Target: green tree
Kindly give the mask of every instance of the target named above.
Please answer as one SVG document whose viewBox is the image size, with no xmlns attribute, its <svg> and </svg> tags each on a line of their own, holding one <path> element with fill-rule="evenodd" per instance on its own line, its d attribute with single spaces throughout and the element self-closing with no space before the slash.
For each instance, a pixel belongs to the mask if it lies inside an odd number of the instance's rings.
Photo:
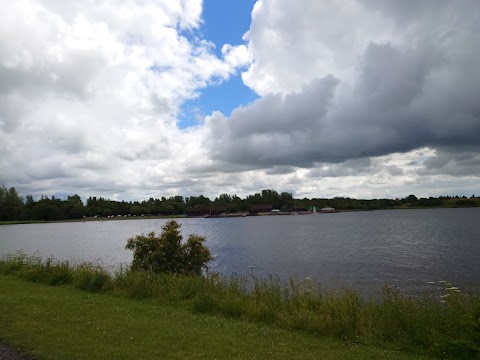
<svg viewBox="0 0 480 360">
<path fill-rule="evenodd" d="M 140 206 L 135 205 L 130 207 L 129 213 L 133 215 L 140 215 L 141 213 L 141 211 Z"/>
<path fill-rule="evenodd" d="M 26 198 L 26 205 L 28 209 L 32 209 L 35 204 L 35 202 L 32 195 L 27 195 Z"/>
<path fill-rule="evenodd" d="M 404 199 L 403 200 L 404 203 L 414 203 L 418 201 L 417 197 L 416 196 L 412 194 L 413 195 L 410 195 Z"/>
<path fill-rule="evenodd" d="M 145 235 L 143 234 L 129 239 L 125 248 L 134 251 L 133 260 L 131 266 L 131 270 L 141 270 L 152 271 L 158 273 L 165 273 L 191 275 L 200 275 L 202 270 L 212 258 L 209 250 L 204 244 L 206 238 L 195 235 L 190 235 L 186 243 L 182 243 L 182 237 L 179 230 L 180 226 L 182 226 L 173 220 L 168 222 L 163 226 L 161 235 L 157 237 L 154 232 Z"/>
<path fill-rule="evenodd" d="M 79 195 L 76 194 L 72 196 L 68 196 L 67 200 L 62 202 L 61 203 L 61 208 L 66 216 L 70 219 L 78 219 L 82 218 L 85 214 L 86 210 L 81 199 Z"/>
<path fill-rule="evenodd" d="M 74 205 L 74 206 L 70 208 L 69 213 L 69 218 L 72 219 L 80 219 L 84 217 L 85 215 L 85 208 L 82 206 L 78 205 Z"/>
<path fill-rule="evenodd" d="M 13 187 L 7 190 L 4 186 L 0 186 L 0 220 L 19 220 L 25 218 L 26 215 L 23 200 L 17 193 L 15 188 Z"/>
<path fill-rule="evenodd" d="M 31 215 L 34 220 L 47 220 L 45 221 L 60 220 L 64 218 L 64 217 L 60 209 L 56 205 L 44 200 L 38 203 L 34 206 L 32 210 Z"/>
<path fill-rule="evenodd" d="M 105 208 L 104 210 L 103 208 L 102 215 L 102 216 L 107 217 L 111 216 L 112 214 L 113 216 L 113 213 L 111 209 L 107 208 Z"/>
<path fill-rule="evenodd" d="M 167 205 L 163 205 L 160 207 L 160 211 L 162 214 L 169 215 L 175 214 L 176 210 L 174 206 L 171 204 L 165 204 Z"/>
<path fill-rule="evenodd" d="M 76 205 L 83 206 L 83 203 L 79 195 L 75 194 L 75 195 L 67 197 L 67 201 L 73 205 Z"/>
</svg>

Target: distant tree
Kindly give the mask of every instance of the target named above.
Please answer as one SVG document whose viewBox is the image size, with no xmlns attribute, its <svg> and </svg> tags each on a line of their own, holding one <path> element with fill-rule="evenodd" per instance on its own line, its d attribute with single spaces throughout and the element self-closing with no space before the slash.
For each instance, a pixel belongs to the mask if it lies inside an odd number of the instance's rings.
<svg viewBox="0 0 480 360">
<path fill-rule="evenodd" d="M 282 192 L 280 195 L 280 208 L 284 208 L 286 207 L 294 201 L 293 198 L 292 194 L 287 192 Z"/>
<path fill-rule="evenodd" d="M 107 217 L 111 216 L 112 214 L 113 216 L 113 213 L 111 209 L 107 208 L 105 208 L 104 210 L 103 208 L 102 215 L 102 216 Z"/>
<path fill-rule="evenodd" d="M 48 221 L 64 219 L 64 216 L 58 206 L 48 201 L 41 201 L 32 208 L 31 215 L 34 220 L 44 220 Z"/>
<path fill-rule="evenodd" d="M 226 206 L 232 202 L 232 198 L 230 195 L 226 194 L 222 194 L 217 198 L 215 199 L 214 203 L 215 205 Z"/>
<path fill-rule="evenodd" d="M 70 204 L 74 205 L 78 205 L 83 206 L 83 203 L 79 195 L 75 194 L 76 195 L 69 196 L 68 195 L 67 200 Z"/>
<path fill-rule="evenodd" d="M 91 206 L 87 206 L 86 213 L 87 216 L 92 217 L 98 215 L 100 215 L 101 209 L 99 207 L 92 205 Z"/>
<path fill-rule="evenodd" d="M 404 199 L 404 202 L 407 203 L 414 203 L 418 201 L 417 197 L 414 195 L 410 195 Z"/>
<path fill-rule="evenodd" d="M 191 207 L 200 206 L 206 206 L 210 205 L 210 199 L 207 197 L 205 197 L 202 195 L 198 196 L 192 196 L 188 198 L 186 198 L 186 205 Z"/>
<path fill-rule="evenodd" d="M 431 198 L 425 199 L 427 198 L 422 198 L 418 199 L 418 201 L 414 203 L 414 206 L 421 207 L 439 207 L 443 205 L 443 201 L 442 199 L 430 197 Z"/>
<path fill-rule="evenodd" d="M 139 215 L 141 214 L 141 210 L 140 206 L 135 205 L 130 207 L 129 213 L 133 215 Z"/>
<path fill-rule="evenodd" d="M 26 198 L 26 207 L 30 209 L 35 205 L 35 202 L 32 195 L 27 195 Z"/>
<path fill-rule="evenodd" d="M 84 217 L 85 215 L 85 208 L 82 206 L 78 205 L 74 205 L 69 209 L 68 216 L 69 219 L 80 219 Z"/>
<path fill-rule="evenodd" d="M 171 204 L 165 204 L 160 207 L 160 212 L 165 215 L 171 215 L 176 213 L 176 211 L 175 207 Z"/>
<path fill-rule="evenodd" d="M 86 210 L 80 197 L 76 194 L 72 196 L 68 196 L 66 201 L 64 201 L 57 205 L 61 208 L 66 217 L 70 219 L 80 219 L 86 214 Z"/>
<path fill-rule="evenodd" d="M 26 210 L 24 205 L 23 200 L 17 193 L 15 188 L 13 187 L 7 190 L 4 186 L 0 186 L 0 220 L 19 220 L 25 218 Z"/>
<path fill-rule="evenodd" d="M 478 204 L 473 200 L 466 199 L 456 200 L 455 205 L 457 207 L 478 207 Z"/>
<path fill-rule="evenodd" d="M 144 235 L 139 235 L 129 239 L 125 248 L 134 251 L 133 260 L 131 266 L 131 270 L 141 270 L 152 271 L 158 273 L 165 273 L 189 275 L 200 275 L 207 264 L 212 258 L 209 250 L 204 244 L 206 238 L 195 235 L 190 235 L 186 243 L 182 243 L 182 237 L 179 231 L 180 225 L 173 220 L 166 223 L 162 228 L 162 232 L 160 236 L 156 236 L 154 232 Z"/>
</svg>

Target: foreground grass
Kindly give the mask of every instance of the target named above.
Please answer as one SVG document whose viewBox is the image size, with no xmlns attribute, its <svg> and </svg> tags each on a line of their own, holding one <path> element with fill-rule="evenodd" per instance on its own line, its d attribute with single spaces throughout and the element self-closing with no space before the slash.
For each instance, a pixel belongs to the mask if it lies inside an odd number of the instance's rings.
<svg viewBox="0 0 480 360">
<path fill-rule="evenodd" d="M 73 266 L 67 262 L 60 262 L 17 254 L 0 260 L 0 274 L 10 274 L 29 281 L 54 285 L 72 284 L 77 288 L 91 292 L 109 294 L 110 302 L 123 301 L 127 298 L 153 301 L 168 307 L 172 306 L 190 316 L 201 318 L 203 313 L 270 325 L 278 329 L 294 330 L 301 334 L 309 333 L 315 336 L 334 337 L 346 344 L 350 343 L 375 345 L 420 354 L 453 359 L 474 359 L 480 357 L 480 296 L 478 291 L 466 292 L 444 283 L 442 298 L 434 294 L 413 298 L 401 294 L 393 288 L 386 287 L 378 298 L 366 299 L 353 291 L 323 292 L 309 278 L 300 283 L 292 283 L 286 287 L 276 278 L 263 279 L 235 277 L 227 278 L 216 275 L 205 277 L 195 277 L 164 275 L 119 269 L 113 276 L 101 268 L 90 264 Z"/>
<path fill-rule="evenodd" d="M 88 293 L 69 286 L 54 287 L 26 282 L 11 276 L 0 275 L 0 339 L 25 350 L 39 359 L 236 359 L 407 359 L 420 358 L 369 346 L 351 344 L 332 339 L 316 337 L 310 334 L 285 330 L 276 327 L 204 314 L 193 314 L 186 309 L 150 301 L 141 301 L 105 294 Z"/>
</svg>

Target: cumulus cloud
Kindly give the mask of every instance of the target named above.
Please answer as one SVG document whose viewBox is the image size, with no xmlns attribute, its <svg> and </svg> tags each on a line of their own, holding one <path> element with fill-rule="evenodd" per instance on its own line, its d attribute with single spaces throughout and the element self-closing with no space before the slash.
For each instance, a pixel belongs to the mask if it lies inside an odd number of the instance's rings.
<svg viewBox="0 0 480 360">
<path fill-rule="evenodd" d="M 480 155 L 478 151 L 464 149 L 459 151 L 446 151 L 442 148 L 432 156 L 425 159 L 422 163 L 421 173 L 427 175 L 451 175 L 476 177 L 480 176 Z"/>
<path fill-rule="evenodd" d="M 384 0 L 313 1 L 258 0 L 253 9 L 251 27 L 237 44 L 222 44 L 220 58 L 215 53 L 215 45 L 202 37 L 202 0 L 103 1 L 95 5 L 92 1 L 20 0 L 6 4 L 0 15 L 0 184 L 16 186 L 23 194 L 80 193 L 84 195 L 102 195 L 123 199 L 141 199 L 150 196 L 233 193 L 243 195 L 265 188 L 294 192 L 298 196 L 354 196 L 358 197 L 405 196 L 416 191 L 436 195 L 462 189 L 472 193 L 479 175 L 480 113 L 478 98 L 480 88 L 479 6 L 475 0 L 426 0 L 421 2 Z M 241 70 L 243 82 L 261 97 L 252 104 L 235 109 L 229 117 L 215 111 L 195 127 L 182 130 L 176 125 L 182 103 L 199 96 L 200 89 L 226 81 Z"/>
<path fill-rule="evenodd" d="M 291 165 L 306 164 L 315 159 L 314 153 L 310 159 L 308 155 L 317 151 L 310 145 L 317 140 L 316 136 L 324 131 L 327 125 L 322 120 L 328 111 L 328 107 L 334 95 L 337 80 L 331 76 L 317 80 L 305 86 L 300 94 L 279 95 L 268 95 L 246 108 L 236 109 L 228 120 L 220 113 L 215 113 L 206 120 L 206 127 L 209 131 L 207 139 L 212 148 L 211 154 L 212 158 L 231 163 L 255 166 Z"/>
<path fill-rule="evenodd" d="M 8 4 L 0 16 L 0 152 L 0 183 L 15 185 L 23 192 L 39 194 L 40 189 L 47 193 L 67 191 L 91 194 L 106 189 L 107 194 L 124 193 L 124 197 L 133 197 L 129 190 L 138 195 L 164 188 L 149 181 L 163 176 L 162 182 L 170 184 L 182 183 L 183 179 L 176 175 L 176 164 L 189 163 L 182 149 L 199 141 L 185 133 L 176 126 L 179 109 L 183 102 L 198 95 L 198 91 L 211 83 L 226 80 L 248 61 L 246 47 L 225 45 L 222 59 L 215 56 L 213 44 L 195 36 L 195 30 L 201 25 L 202 0 L 133 2 L 104 1 L 98 4 L 87 1 L 71 3 L 49 0 L 19 0 Z M 179 187 L 172 187 L 169 192 L 179 191 Z"/>
<path fill-rule="evenodd" d="M 314 167 L 318 164 L 343 163 L 342 168 L 356 169 L 354 159 L 370 159 L 396 153 L 404 153 L 425 147 L 446 149 L 468 147 L 475 149 L 467 157 L 478 153 L 480 141 L 480 109 L 476 94 L 480 93 L 480 70 L 476 64 L 480 59 L 480 50 L 476 33 L 480 26 L 477 4 L 472 1 L 446 2 L 428 1 L 420 3 L 389 1 L 302 2 L 302 6 L 285 1 L 262 0 L 256 3 L 248 39 L 253 61 L 251 67 L 243 74 L 245 82 L 263 96 L 254 105 L 234 111 L 229 119 L 216 112 L 206 121 L 211 147 L 210 156 L 221 163 L 243 164 L 245 168 L 273 168 L 289 166 Z M 389 173 L 402 175 L 403 169 L 390 167 Z"/>
</svg>

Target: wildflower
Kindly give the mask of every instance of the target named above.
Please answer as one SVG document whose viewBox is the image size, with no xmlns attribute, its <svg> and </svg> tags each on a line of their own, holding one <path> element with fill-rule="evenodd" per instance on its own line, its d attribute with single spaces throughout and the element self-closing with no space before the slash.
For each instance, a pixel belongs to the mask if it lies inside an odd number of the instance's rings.
<svg viewBox="0 0 480 360">
<path fill-rule="evenodd" d="M 452 287 L 454 286 L 447 288 L 445 289 L 448 290 L 459 290 L 459 288 L 457 287 Z"/>
</svg>

